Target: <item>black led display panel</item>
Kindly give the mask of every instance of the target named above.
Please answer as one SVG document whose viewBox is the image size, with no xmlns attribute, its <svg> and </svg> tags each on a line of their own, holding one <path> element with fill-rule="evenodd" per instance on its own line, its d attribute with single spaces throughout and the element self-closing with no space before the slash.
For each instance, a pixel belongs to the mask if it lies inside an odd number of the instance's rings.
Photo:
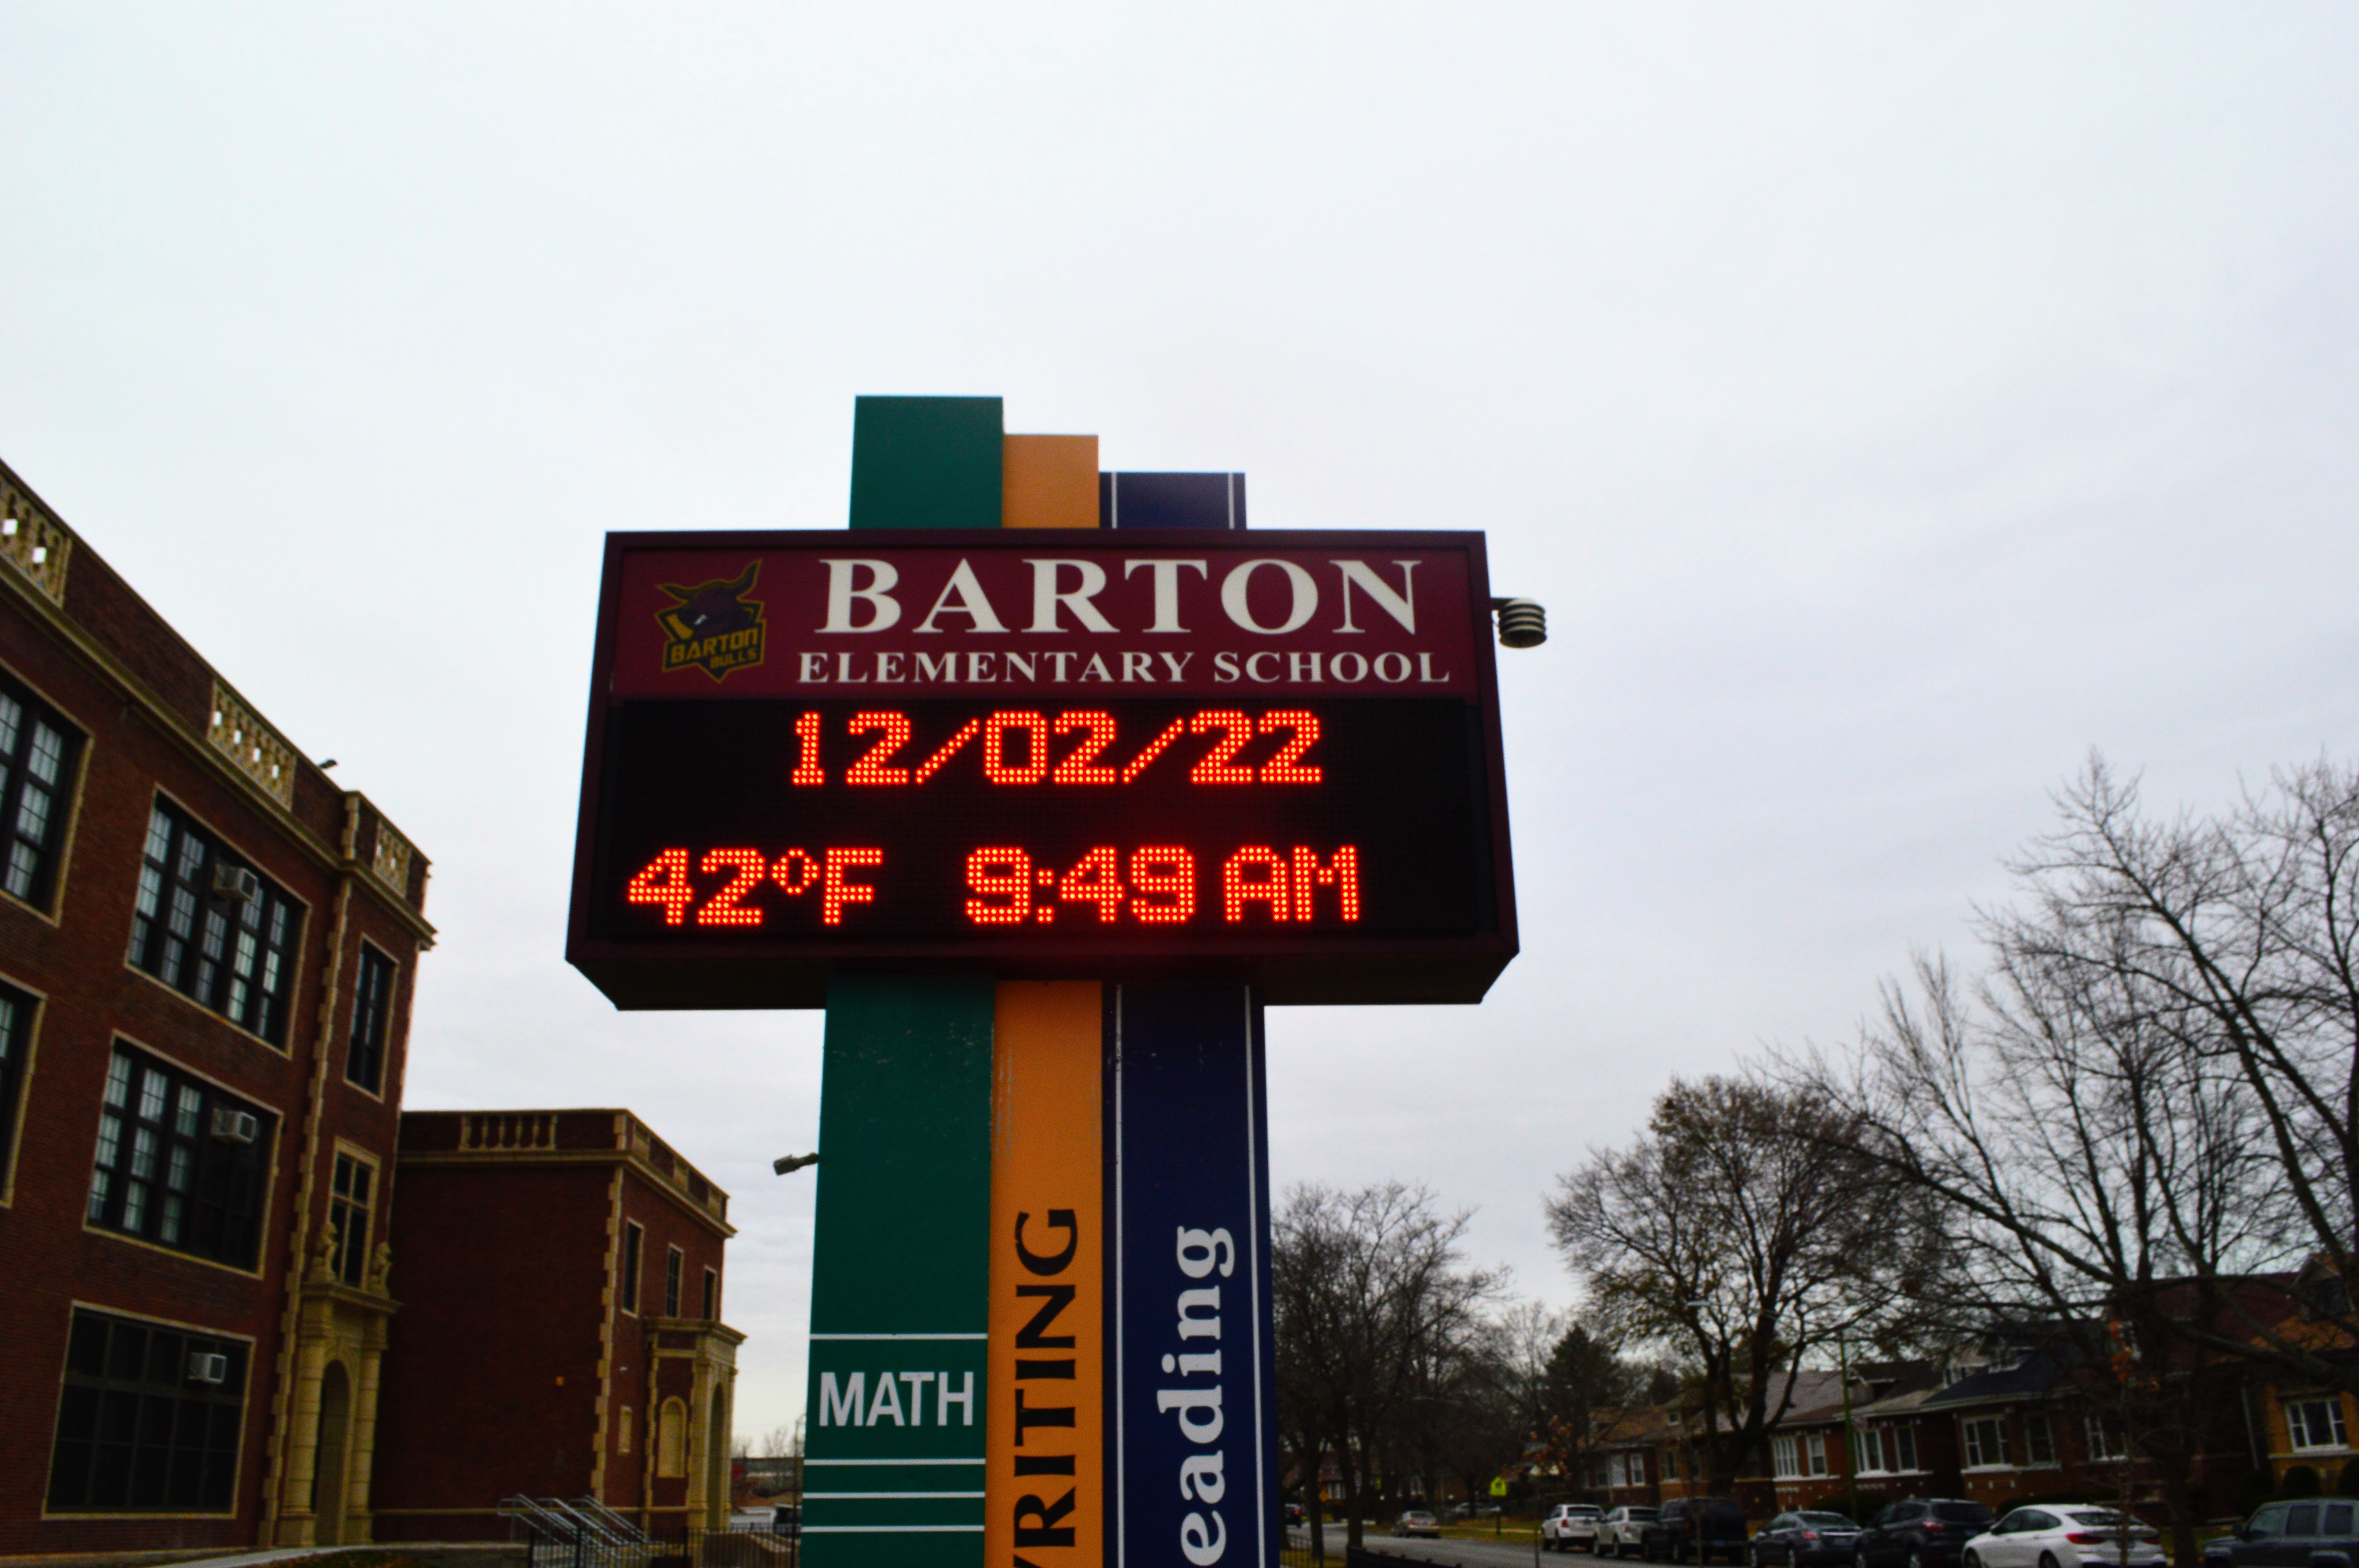
<svg viewBox="0 0 2359 1568">
<path fill-rule="evenodd" d="M 690 555 L 679 535 L 644 535 L 667 552 L 639 575 L 657 586 L 630 680 L 603 682 L 593 703 L 569 957 L 622 1007 L 821 1006 L 829 974 L 855 968 L 1092 979 L 1246 979 L 1274 1002 L 1477 1000 L 1516 948 L 1479 550 L 1464 561 L 1402 556 L 1404 535 L 1318 535 L 1351 568 L 1341 600 L 1318 599 L 1321 560 L 1282 536 L 1184 541 L 1208 591 L 1196 602 L 1155 538 L 1021 540 L 928 535 L 928 556 L 868 537 L 818 554 L 807 534 L 757 554 Z M 1087 589 L 1108 627 L 1091 643 L 922 641 L 954 602 L 980 620 L 1026 601 L 1023 567 L 1039 573 L 1045 617 Z M 1394 572 L 1391 619 L 1424 638 L 1353 639 L 1369 615 L 1366 557 Z M 1184 636 L 1223 607 L 1255 639 L 1236 645 L 1118 642 L 1128 629 Z M 815 584 L 807 610 L 778 587 L 796 568 Z M 874 627 L 912 633 L 905 656 L 886 642 L 850 643 Z M 797 616 L 814 629 L 802 647 L 781 646 Z M 1110 591 L 1126 577 L 1143 589 L 1135 606 Z M 623 576 L 609 554 L 609 614 Z M 1216 600 L 1223 572 L 1246 585 Z M 602 669 L 618 639 L 602 634 Z M 1072 568 L 1103 557 L 1098 578 Z"/>
</svg>

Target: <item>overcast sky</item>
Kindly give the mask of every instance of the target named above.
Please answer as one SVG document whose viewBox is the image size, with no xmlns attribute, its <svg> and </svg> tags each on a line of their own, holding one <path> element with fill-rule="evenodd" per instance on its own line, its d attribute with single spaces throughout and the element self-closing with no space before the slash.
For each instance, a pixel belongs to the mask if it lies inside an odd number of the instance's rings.
<svg viewBox="0 0 2359 1568">
<path fill-rule="evenodd" d="M 799 1411 L 811 1185 L 766 1166 L 816 1139 L 818 1014 L 616 1014 L 560 957 L 600 538 L 605 529 L 842 526 L 855 394 L 1003 394 L 1011 431 L 1099 433 L 1107 468 L 1244 470 L 1261 526 L 1487 529 L 1496 588 L 1548 605 L 1549 643 L 1500 658 L 1525 950 L 1482 1007 L 1273 1012 L 1272 1163 L 1278 1182 L 1404 1179 L 1476 1210 L 1473 1251 L 1555 1303 L 1573 1296 L 1541 1228 L 1540 1195 L 1589 1146 L 1625 1140 L 1669 1075 L 1728 1071 L 1765 1042 L 1841 1041 L 1915 948 L 1971 949 L 1971 905 L 2006 895 L 2002 858 L 2048 822 L 2048 793 L 2099 747 L 2165 808 L 2214 809 L 2278 762 L 2358 754 L 2359 7 L 2330 6 L 1017 5 L 118 5 L 12 0 L 0 10 L 0 453 L 294 741 L 380 804 L 436 862 L 408 1088 L 413 1108 L 628 1105 L 734 1195 L 726 1317 L 745 1332 L 738 1427 L 755 1435 Z"/>
</svg>

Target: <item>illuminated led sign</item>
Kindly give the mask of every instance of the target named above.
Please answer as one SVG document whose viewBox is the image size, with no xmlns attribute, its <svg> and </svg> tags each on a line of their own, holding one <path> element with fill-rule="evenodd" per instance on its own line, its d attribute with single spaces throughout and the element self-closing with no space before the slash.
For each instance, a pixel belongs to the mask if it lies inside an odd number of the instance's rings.
<svg viewBox="0 0 2359 1568">
<path fill-rule="evenodd" d="M 1477 1000 L 1516 947 L 1483 546 L 1479 534 L 929 532 L 909 547 L 877 534 L 611 535 L 601 602 L 568 956 L 621 1007 L 819 1006 L 832 970 L 968 968 L 1012 978 L 1243 978 L 1274 1002 Z"/>
</svg>

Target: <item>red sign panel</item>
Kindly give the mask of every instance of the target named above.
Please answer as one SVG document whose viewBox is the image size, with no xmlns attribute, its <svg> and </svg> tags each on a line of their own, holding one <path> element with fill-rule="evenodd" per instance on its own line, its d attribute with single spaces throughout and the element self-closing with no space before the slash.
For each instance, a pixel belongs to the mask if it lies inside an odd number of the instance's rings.
<svg viewBox="0 0 2359 1568">
<path fill-rule="evenodd" d="M 817 1006 L 836 969 L 969 969 L 1034 978 L 1234 978 L 1258 984 L 1270 1001 L 1477 1000 L 1516 948 L 1483 543 L 1474 534 L 926 533 L 918 546 L 875 532 L 609 535 L 585 764 L 568 957 L 622 1007 Z"/>
</svg>

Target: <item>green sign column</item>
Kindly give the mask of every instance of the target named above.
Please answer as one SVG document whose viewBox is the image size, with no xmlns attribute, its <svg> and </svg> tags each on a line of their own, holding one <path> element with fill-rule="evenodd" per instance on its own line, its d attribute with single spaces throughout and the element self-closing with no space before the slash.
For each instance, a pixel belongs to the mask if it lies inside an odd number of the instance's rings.
<svg viewBox="0 0 2359 1568">
<path fill-rule="evenodd" d="M 825 1026 L 806 1434 L 804 1544 L 806 1568 L 979 1568 L 983 1553 L 994 986 L 991 976 L 853 976 L 832 980 Z M 850 524 L 854 528 L 996 527 L 1001 516 L 1003 425 L 1001 399 L 862 397 L 856 401 Z"/>
</svg>

